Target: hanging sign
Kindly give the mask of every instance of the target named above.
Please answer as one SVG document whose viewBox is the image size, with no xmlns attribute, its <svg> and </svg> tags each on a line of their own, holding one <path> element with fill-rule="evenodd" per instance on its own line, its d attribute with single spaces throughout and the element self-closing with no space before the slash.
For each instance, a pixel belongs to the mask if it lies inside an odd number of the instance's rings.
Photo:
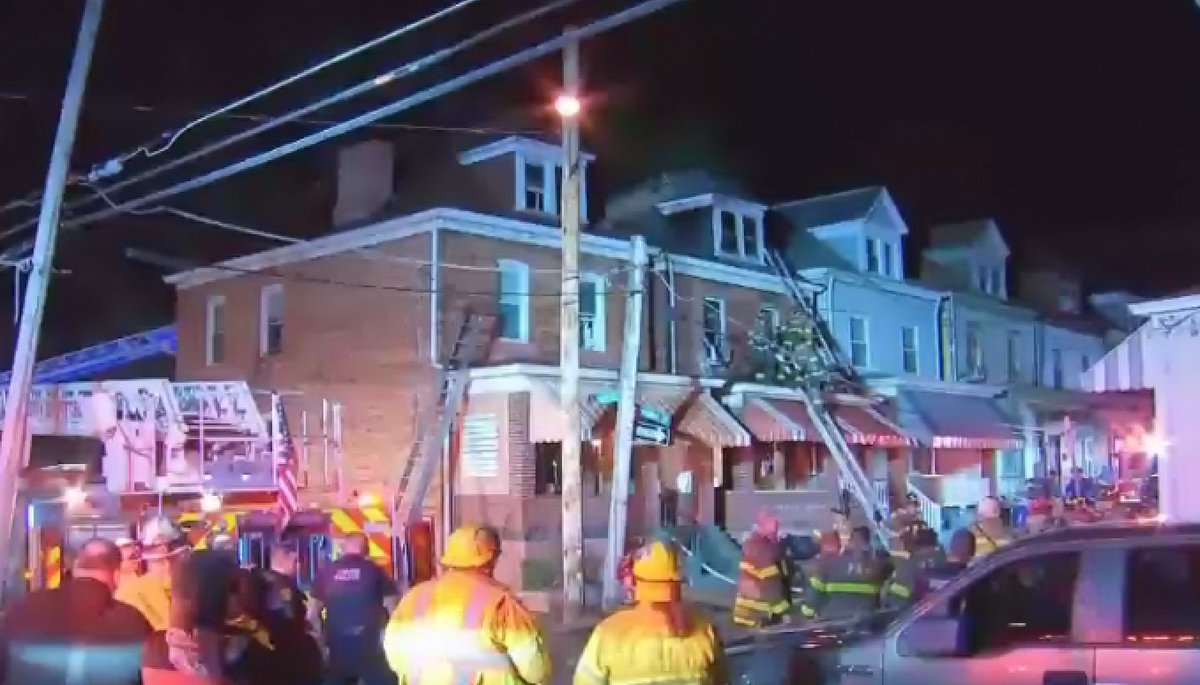
<svg viewBox="0 0 1200 685">
<path fill-rule="evenodd" d="M 654 407 L 641 403 L 636 403 L 634 408 L 633 437 L 634 444 L 639 445 L 668 446 L 671 442 L 671 416 L 666 412 Z M 600 406 L 607 407 L 611 406 L 615 407 L 619 402 L 619 391 L 608 390 L 593 395 L 593 401 Z"/>
</svg>

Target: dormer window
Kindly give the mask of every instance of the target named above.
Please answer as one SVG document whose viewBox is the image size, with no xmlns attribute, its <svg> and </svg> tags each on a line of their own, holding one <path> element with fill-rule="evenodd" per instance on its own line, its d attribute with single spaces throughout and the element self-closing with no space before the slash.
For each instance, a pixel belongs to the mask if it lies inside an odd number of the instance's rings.
<svg viewBox="0 0 1200 685">
<path fill-rule="evenodd" d="M 561 147 L 544 141 L 517 136 L 512 136 L 465 151 L 459 155 L 459 164 L 470 166 L 501 159 L 510 164 L 511 175 L 506 174 L 505 179 L 511 178 L 513 183 L 513 205 L 516 210 L 556 217 L 561 215 L 561 188 L 563 176 L 563 159 Z M 579 173 L 580 179 L 580 216 L 582 221 L 587 221 L 587 167 L 595 158 L 590 154 L 581 152 Z"/>
<path fill-rule="evenodd" d="M 975 273 L 975 284 L 978 291 L 992 296 L 1001 298 L 1005 297 L 1005 289 L 1003 268 L 998 266 L 990 265 L 984 265 L 976 268 Z"/>
<path fill-rule="evenodd" d="M 759 216 L 727 209 L 715 209 L 716 252 L 718 256 L 728 257 L 760 263 L 763 261 L 762 250 L 763 243 L 762 224 Z"/>
<path fill-rule="evenodd" d="M 546 212 L 548 205 L 548 190 L 552 187 L 546 181 L 545 166 L 540 164 L 531 164 L 527 162 L 524 165 L 524 204 L 522 209 L 531 211 Z"/>
<path fill-rule="evenodd" d="M 891 241 L 877 238 L 866 238 L 865 243 L 865 272 L 892 278 L 898 271 L 894 268 L 895 250 Z"/>
</svg>

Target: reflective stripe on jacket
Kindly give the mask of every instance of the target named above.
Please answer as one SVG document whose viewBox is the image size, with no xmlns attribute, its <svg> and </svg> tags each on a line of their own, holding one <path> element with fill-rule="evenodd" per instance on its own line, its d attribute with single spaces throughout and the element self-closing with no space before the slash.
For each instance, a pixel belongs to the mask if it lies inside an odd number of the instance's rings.
<svg viewBox="0 0 1200 685">
<path fill-rule="evenodd" d="M 1012 532 L 1000 522 L 989 525 L 989 520 L 972 524 L 970 530 L 975 540 L 975 559 L 981 558 L 1007 545 L 1012 542 Z"/>
<path fill-rule="evenodd" d="M 496 581 L 478 573 L 450 570 L 440 578 L 421 583 L 406 594 L 392 616 L 385 632 L 384 649 L 390 667 L 398 674 L 400 685 L 456 685 L 461 682 L 476 685 L 542 685 L 549 682 L 550 660 L 540 631 L 532 615 L 509 590 Z"/>
<path fill-rule="evenodd" d="M 941 550 L 923 550 L 906 559 L 898 560 L 891 578 L 886 585 L 883 600 L 885 607 L 902 608 L 918 601 L 930 591 L 929 576 L 930 570 L 944 563 L 945 559 Z"/>
<path fill-rule="evenodd" d="M 838 556 L 818 559 L 809 577 L 802 612 L 806 617 L 819 617 L 823 619 L 843 618 L 873 611 L 878 608 L 885 570 L 880 562 L 871 552 L 847 551 Z"/>
<path fill-rule="evenodd" d="M 722 648 L 712 624 L 694 612 L 687 611 L 686 630 L 681 634 L 671 626 L 671 620 L 666 611 L 645 603 L 619 611 L 608 617 L 595 628 L 581 656 L 574 675 L 573 685 L 725 685 Z"/>
<path fill-rule="evenodd" d="M 734 621 L 740 625 L 755 626 L 771 622 L 776 617 L 787 612 L 790 605 L 784 572 L 781 546 L 779 542 L 753 533 L 746 541 L 743 548 L 734 608 Z"/>
</svg>

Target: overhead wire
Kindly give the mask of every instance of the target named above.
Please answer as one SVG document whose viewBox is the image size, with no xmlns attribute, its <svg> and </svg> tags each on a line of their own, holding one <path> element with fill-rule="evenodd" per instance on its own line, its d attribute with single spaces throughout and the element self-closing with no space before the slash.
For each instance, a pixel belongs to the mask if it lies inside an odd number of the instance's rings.
<svg viewBox="0 0 1200 685">
<path fill-rule="evenodd" d="M 113 173 L 104 173 L 101 177 L 109 176 L 122 170 L 125 162 L 143 153 L 148 158 L 158 155 L 170 148 L 185 133 L 207 121 L 223 116 L 240 107 L 287 87 L 319 72 L 343 62 L 369 50 L 413 32 L 476 4 L 481 0 L 460 0 L 455 4 L 397 28 L 387 33 L 353 47 L 284 79 L 194 118 L 177 129 L 165 132 L 155 139 L 139 145 L 132 150 L 112 157 L 108 160 L 94 166 L 85 178 L 97 175 L 97 170 L 111 170 Z M 0 207 L 0 214 L 14 207 L 36 204 L 42 195 L 36 188 L 24 198 L 14 200 Z M 148 146 L 166 140 L 159 149 L 153 150 Z"/>
<path fill-rule="evenodd" d="M 194 151 L 155 167 L 147 169 L 107 186 L 104 190 L 110 194 L 134 184 L 145 181 L 315 112 L 389 85 L 394 82 L 426 70 L 462 52 L 512 29 L 572 5 L 580 0 L 555 0 L 496 24 L 454 44 L 381 73 L 347 88 L 240 132 L 206 145 Z M 0 233 L 1 240 L 35 225 L 37 219 L 30 219 Z M 65 211 L 70 212 L 91 203 L 92 197 L 66 204 Z M 65 228 L 74 225 L 70 219 L 61 224 Z M 343 126 L 344 122 L 323 130 L 328 131 Z M 226 176 L 221 176 L 212 180 L 219 180 Z"/>
<path fill-rule="evenodd" d="M 645 0 L 640 3 L 538 44 L 453 78 L 310 135 L 157 191 L 120 203 L 122 209 L 140 208 L 179 194 L 200 188 L 315 145 L 363 126 L 427 102 L 513 68 L 561 50 L 570 43 L 592 37 L 680 3 L 685 0 Z M 115 216 L 122 210 L 110 208 L 67 219 L 61 224 L 64 229 Z M 7 251 L 5 256 L 27 252 L 30 244 L 28 240 Z M 14 228 L 0 234 L 0 239 L 13 234 Z"/>
</svg>

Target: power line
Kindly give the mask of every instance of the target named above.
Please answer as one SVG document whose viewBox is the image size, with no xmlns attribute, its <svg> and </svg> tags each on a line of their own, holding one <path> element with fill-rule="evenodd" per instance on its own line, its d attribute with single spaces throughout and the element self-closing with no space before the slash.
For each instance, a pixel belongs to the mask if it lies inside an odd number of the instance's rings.
<svg viewBox="0 0 1200 685">
<path fill-rule="evenodd" d="M 153 157 L 171 147 L 183 134 L 208 120 L 224 115 L 237 108 L 275 92 L 328 68 L 392 40 L 401 37 L 473 5 L 480 0 L 461 0 L 455 4 L 400 27 L 376 38 L 360 44 L 273 84 L 202 115 L 186 123 L 176 130 L 164 132 L 156 139 L 140 145 L 133 150 L 114 157 L 94 167 L 88 176 L 96 175 L 97 171 L 112 171 L 92 180 L 109 176 L 122 170 L 125 162 L 143 152 L 146 157 Z M 41 192 L 36 189 L 25 197 L 0 206 L 0 214 L 15 206 L 27 205 L 38 201 Z M 159 149 L 153 151 L 149 146 L 161 141 L 165 141 Z"/>
<path fill-rule="evenodd" d="M 135 209 L 156 203 L 164 199 L 205 186 L 320 143 L 386 117 L 391 116 L 562 49 L 567 44 L 592 37 L 683 2 L 683 0 L 645 0 L 639 4 L 593 22 L 582 28 L 567 32 L 559 36 L 441 83 L 318 132 L 161 190 L 121 203 L 121 210 Z M 63 224 L 64 230 L 118 215 L 120 210 L 109 208 L 67 220 Z M 28 240 L 6 251 L 5 257 L 28 251 Z M 15 232 L 11 229 L 0 236 L 2 238 Z"/>
<path fill-rule="evenodd" d="M 570 6 L 580 0 L 555 0 L 547 4 L 528 11 L 492 26 L 452 45 L 390 70 L 278 117 L 272 118 L 246 130 L 210 144 L 183 156 L 133 175 L 105 188 L 106 193 L 112 193 L 136 183 L 147 180 L 307 115 L 388 85 L 399 79 L 424 71 L 462 52 L 509 30 Z M 0 241 L 33 225 L 33 221 L 29 220 L 0 233 Z M 72 211 L 91 203 L 92 197 L 67 204 L 66 209 Z M 339 127 L 336 125 L 324 130 L 328 131 Z M 62 226 L 68 227 L 71 223 L 65 222 Z"/>
</svg>

